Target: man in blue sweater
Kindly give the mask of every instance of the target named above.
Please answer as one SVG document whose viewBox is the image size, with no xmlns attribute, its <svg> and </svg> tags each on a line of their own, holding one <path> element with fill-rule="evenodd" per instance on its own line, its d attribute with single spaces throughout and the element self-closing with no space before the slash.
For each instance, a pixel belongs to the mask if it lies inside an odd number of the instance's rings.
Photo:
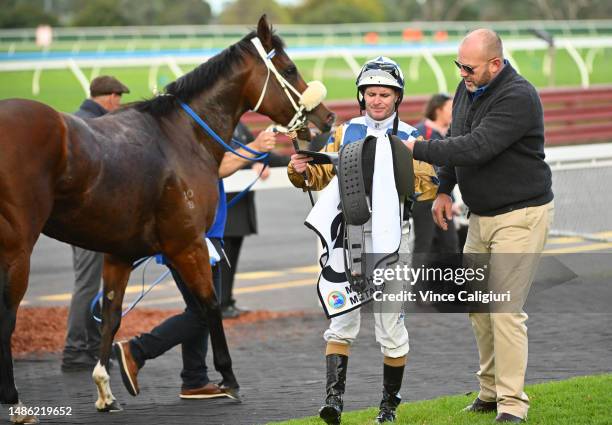
<svg viewBox="0 0 612 425">
<path fill-rule="evenodd" d="M 525 294 L 533 281 L 539 256 L 546 242 L 554 211 L 551 172 L 544 159 L 544 130 L 542 106 L 537 91 L 504 59 L 501 38 L 489 29 L 478 29 L 468 34 L 460 44 L 456 63 L 462 79 L 455 93 L 450 136 L 443 139 L 407 143 L 417 159 L 441 166 L 439 192 L 433 206 L 434 222 L 445 231 L 452 217 L 450 192 L 458 183 L 465 203 L 470 209 L 469 227 L 464 254 L 492 254 L 489 281 L 509 285 Z M 524 380 L 527 363 L 527 315 L 521 308 L 508 313 L 471 313 L 470 318 L 476 338 L 480 357 L 479 383 L 480 391 L 477 398 L 466 410 L 476 412 L 497 411 L 496 422 L 524 422 L 527 416 L 530 401 L 524 391 Z"/>
</svg>

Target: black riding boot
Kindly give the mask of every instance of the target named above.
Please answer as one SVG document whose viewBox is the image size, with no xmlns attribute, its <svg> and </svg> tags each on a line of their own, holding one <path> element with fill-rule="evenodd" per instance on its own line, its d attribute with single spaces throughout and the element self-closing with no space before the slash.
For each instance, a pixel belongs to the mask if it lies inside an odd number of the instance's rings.
<svg viewBox="0 0 612 425">
<path fill-rule="evenodd" d="M 326 358 L 327 376 L 326 395 L 325 405 L 322 406 L 319 411 L 319 415 L 328 425 L 336 425 L 340 424 L 340 420 L 343 407 L 343 402 L 342 397 L 345 391 L 346 376 L 348 360 L 348 356 L 337 354 L 328 354 Z"/>
<path fill-rule="evenodd" d="M 394 422 L 396 417 L 395 411 L 401 401 L 401 397 L 399 393 L 403 378 L 404 366 L 395 367 L 384 364 L 383 383 L 383 396 L 380 405 L 379 413 L 376 419 L 376 423 L 379 424 L 390 422 Z"/>
</svg>

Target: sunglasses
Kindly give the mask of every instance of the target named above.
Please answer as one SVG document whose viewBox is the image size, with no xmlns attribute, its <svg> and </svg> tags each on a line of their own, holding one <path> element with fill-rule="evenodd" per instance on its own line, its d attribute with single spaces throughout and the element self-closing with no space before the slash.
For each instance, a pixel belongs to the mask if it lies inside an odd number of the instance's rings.
<svg viewBox="0 0 612 425">
<path fill-rule="evenodd" d="M 473 75 L 475 71 L 476 68 L 480 66 L 481 65 L 472 66 L 463 64 L 456 60 L 453 60 L 454 64 L 456 65 L 458 69 L 464 70 L 467 74 Z M 487 59 L 487 63 L 497 58 L 495 58 L 495 57 L 488 60 Z"/>
</svg>

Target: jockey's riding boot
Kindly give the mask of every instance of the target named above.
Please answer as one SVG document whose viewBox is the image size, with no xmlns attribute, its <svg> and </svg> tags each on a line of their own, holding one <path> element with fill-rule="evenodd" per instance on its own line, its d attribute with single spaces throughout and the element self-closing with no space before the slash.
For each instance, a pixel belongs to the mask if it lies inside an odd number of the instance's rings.
<svg viewBox="0 0 612 425">
<path fill-rule="evenodd" d="M 384 363 L 383 382 L 383 396 L 380 405 L 379 415 L 376 418 L 376 424 L 395 422 L 396 416 L 396 410 L 401 401 L 401 397 L 399 391 L 401 387 L 404 369 L 404 365 L 394 367 Z"/>
<path fill-rule="evenodd" d="M 326 394 L 325 404 L 319 409 L 319 415 L 328 425 L 336 425 L 340 424 L 340 420 L 343 407 L 343 402 L 342 397 L 345 391 L 346 376 L 348 361 L 348 356 L 340 354 L 326 354 L 327 377 Z"/>
</svg>

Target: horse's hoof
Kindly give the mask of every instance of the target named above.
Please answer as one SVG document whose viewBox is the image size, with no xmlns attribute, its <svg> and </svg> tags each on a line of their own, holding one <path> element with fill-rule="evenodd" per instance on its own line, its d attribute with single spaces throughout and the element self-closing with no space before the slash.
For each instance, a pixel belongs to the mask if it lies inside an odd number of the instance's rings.
<svg viewBox="0 0 612 425">
<path fill-rule="evenodd" d="M 220 383 L 219 387 L 228 397 L 238 402 L 239 403 L 243 402 L 239 393 L 239 388 L 231 388 L 226 386 Z"/>
<path fill-rule="evenodd" d="M 36 416 L 28 415 L 12 415 L 10 418 L 10 422 L 14 424 L 38 424 L 40 423 L 37 417 Z"/>
<path fill-rule="evenodd" d="M 119 412 L 123 410 L 120 404 L 117 400 L 115 400 L 109 405 L 107 405 L 102 408 L 96 408 L 98 412 Z"/>
</svg>

